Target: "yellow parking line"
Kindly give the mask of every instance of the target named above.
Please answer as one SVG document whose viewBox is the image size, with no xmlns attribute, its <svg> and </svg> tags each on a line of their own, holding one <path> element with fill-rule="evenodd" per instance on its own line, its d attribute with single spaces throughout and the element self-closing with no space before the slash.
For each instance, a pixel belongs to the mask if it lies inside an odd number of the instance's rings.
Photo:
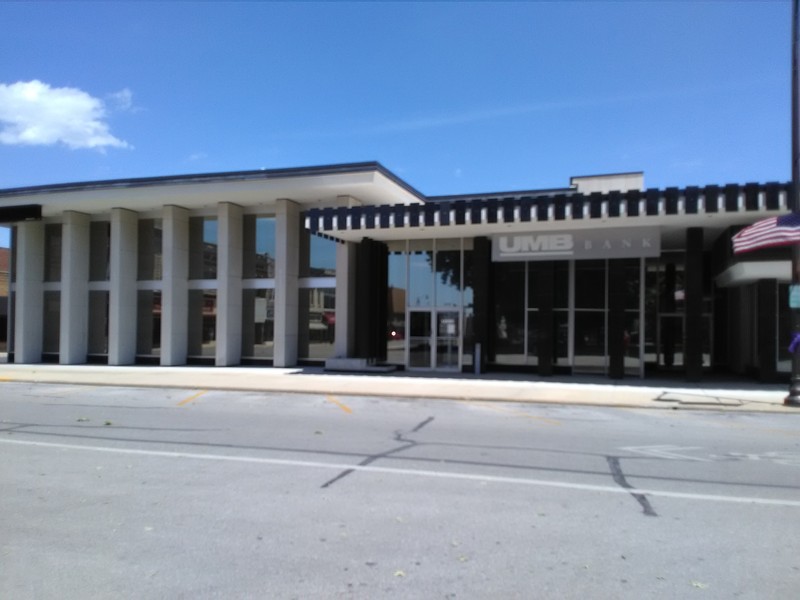
<svg viewBox="0 0 800 600">
<path fill-rule="evenodd" d="M 0 382 L 9 382 L 14 381 L 11 377 L 1 376 L 0 377 Z"/>
<path fill-rule="evenodd" d="M 208 392 L 208 390 L 202 390 L 198 392 L 181 401 L 176 405 L 181 406 L 182 406 L 186 405 L 195 400 L 199 397 Z"/>
<path fill-rule="evenodd" d="M 352 409 L 338 400 L 337 400 L 335 396 L 327 395 L 326 400 L 336 405 L 348 414 L 352 414 Z"/>
<path fill-rule="evenodd" d="M 531 415 L 521 411 L 508 408 L 489 403 L 474 403 L 486 408 L 499 412 L 508 413 L 525 418 L 544 422 L 551 425 L 559 426 L 563 424 L 557 420 L 535 415 Z"/>
</svg>

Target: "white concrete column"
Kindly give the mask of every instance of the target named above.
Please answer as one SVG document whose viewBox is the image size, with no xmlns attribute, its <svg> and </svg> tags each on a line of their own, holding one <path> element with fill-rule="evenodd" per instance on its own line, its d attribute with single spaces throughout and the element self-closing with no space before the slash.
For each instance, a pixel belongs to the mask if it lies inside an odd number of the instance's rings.
<svg viewBox="0 0 800 600">
<path fill-rule="evenodd" d="M 355 296 L 356 282 L 355 278 L 356 268 L 356 244 L 351 242 L 336 244 L 336 324 L 334 344 L 334 356 L 342 358 L 352 357 L 355 346 Z"/>
<path fill-rule="evenodd" d="M 136 352 L 137 297 L 138 216 L 135 212 L 120 208 L 113 208 L 111 212 L 111 220 L 109 266 L 110 276 L 109 309 L 108 365 L 134 365 Z"/>
<path fill-rule="evenodd" d="M 14 266 L 16 277 L 14 340 L 14 363 L 28 364 L 40 363 L 42 358 L 43 312 L 44 243 L 44 224 L 40 222 L 22 222 L 17 224 L 16 243 L 16 262 Z"/>
<path fill-rule="evenodd" d="M 187 209 L 176 206 L 165 206 L 163 210 L 162 293 L 161 338 L 161 366 L 186 365 L 188 337 L 188 284 L 189 262 L 189 215 Z"/>
<path fill-rule="evenodd" d="M 219 203 L 218 210 L 217 313 L 216 330 L 217 334 L 216 347 L 216 366 L 229 366 L 239 364 L 241 359 L 242 335 L 242 276 L 243 242 L 243 218 L 241 206 L 229 203 Z"/>
<path fill-rule="evenodd" d="M 86 362 L 88 349 L 88 320 L 90 233 L 90 221 L 88 215 L 68 210 L 64 215 L 62 230 L 62 254 L 61 277 L 59 358 L 60 364 L 82 364 Z"/>
<path fill-rule="evenodd" d="M 289 200 L 282 199 L 277 201 L 276 212 L 275 303 L 274 338 L 274 349 L 273 364 L 277 367 L 288 367 L 296 365 L 298 350 L 298 322 L 299 300 L 298 284 L 299 272 L 299 247 L 300 209 L 297 204 Z"/>
</svg>

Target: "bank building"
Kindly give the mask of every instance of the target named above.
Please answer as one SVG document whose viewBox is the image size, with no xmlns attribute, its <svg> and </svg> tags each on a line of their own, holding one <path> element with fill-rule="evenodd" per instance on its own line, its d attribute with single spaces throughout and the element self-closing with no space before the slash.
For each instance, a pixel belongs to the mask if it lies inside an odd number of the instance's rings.
<svg viewBox="0 0 800 600">
<path fill-rule="evenodd" d="M 646 189 L 642 172 L 574 177 L 562 188 L 428 197 L 376 162 L 324 166 L 70 183 L 0 190 L 0 221 L 12 227 L 7 329 L 9 363 L 186 365 L 283 367 L 318 365 L 334 370 L 402 369 L 441 372 L 518 371 L 533 378 L 588 373 L 616 379 L 671 376 L 688 382 L 727 373 L 763 381 L 787 380 L 790 371 L 788 289 L 791 261 L 786 247 L 732 255 L 731 235 L 758 220 L 786 213 L 789 183 L 756 183 Z"/>
</svg>

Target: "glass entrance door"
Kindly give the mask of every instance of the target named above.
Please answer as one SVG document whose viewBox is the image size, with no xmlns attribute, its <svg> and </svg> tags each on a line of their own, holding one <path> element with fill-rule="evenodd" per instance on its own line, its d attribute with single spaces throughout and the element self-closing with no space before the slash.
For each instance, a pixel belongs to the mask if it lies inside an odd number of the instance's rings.
<svg viewBox="0 0 800 600">
<path fill-rule="evenodd" d="M 434 368 L 446 370 L 459 369 L 459 349 L 460 345 L 459 322 L 459 313 L 456 311 L 437 311 L 436 316 L 437 329 L 436 330 L 436 351 Z"/>
<path fill-rule="evenodd" d="M 456 370 L 460 368 L 460 348 L 461 344 L 460 327 L 460 311 L 435 310 L 413 310 L 408 313 L 409 324 L 408 353 L 408 359 L 407 364 L 410 369 L 423 369 Z"/>
<path fill-rule="evenodd" d="M 408 342 L 408 358 L 407 363 L 409 368 L 432 368 L 432 361 L 433 357 L 432 348 L 432 313 L 429 309 L 422 311 L 411 311 L 408 313 L 409 325 L 408 329 L 409 333 Z"/>
</svg>

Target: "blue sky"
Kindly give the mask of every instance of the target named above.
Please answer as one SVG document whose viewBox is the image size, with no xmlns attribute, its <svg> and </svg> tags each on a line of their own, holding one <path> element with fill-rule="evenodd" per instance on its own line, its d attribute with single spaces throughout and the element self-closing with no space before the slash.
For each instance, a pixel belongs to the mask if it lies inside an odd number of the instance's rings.
<svg viewBox="0 0 800 600">
<path fill-rule="evenodd" d="M 0 2 L 0 188 L 89 180 L 311 165 L 377 160 L 426 195 L 563 187 L 573 175 L 643 170 L 648 188 L 790 179 L 790 1 L 767 2 L 293 3 L 45 3 Z M 7 244 L 7 235 L 0 230 L 0 244 Z"/>
</svg>

